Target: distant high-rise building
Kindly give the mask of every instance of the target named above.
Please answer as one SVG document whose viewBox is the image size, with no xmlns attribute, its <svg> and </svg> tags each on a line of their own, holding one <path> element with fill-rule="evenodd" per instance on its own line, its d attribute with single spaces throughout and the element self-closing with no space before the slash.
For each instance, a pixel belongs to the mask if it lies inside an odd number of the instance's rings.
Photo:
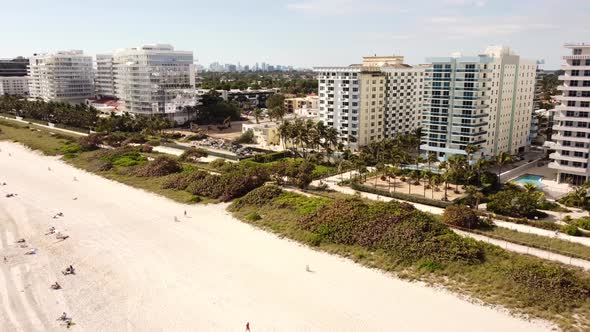
<svg viewBox="0 0 590 332">
<path fill-rule="evenodd" d="M 30 96 L 47 101 L 59 101 L 73 103 L 82 103 L 86 99 L 94 96 L 94 79 L 93 60 L 91 56 L 84 55 L 82 51 L 75 50 L 73 51 L 63 51 L 50 54 L 36 54 L 29 59 L 30 62 L 28 71 Z"/>
<path fill-rule="evenodd" d="M 318 76 L 319 90 L 319 117 L 327 126 L 334 127 L 338 132 L 340 141 L 352 148 L 356 148 L 387 138 L 391 138 L 400 133 L 413 131 L 419 127 L 422 111 L 422 95 L 424 74 L 425 68 L 421 66 L 413 67 L 403 63 L 403 56 L 387 56 L 383 57 L 364 57 L 362 65 L 353 65 L 346 67 L 319 67 L 314 69 Z"/>
<path fill-rule="evenodd" d="M 578 185 L 587 181 L 590 176 L 589 160 L 590 142 L 590 44 L 566 44 L 565 47 L 572 50 L 572 54 L 563 57 L 566 63 L 561 67 L 565 73 L 558 78 L 564 83 L 557 89 L 563 92 L 558 98 L 560 104 L 553 110 L 554 116 L 553 132 L 552 139 L 554 143 L 552 147 L 556 151 L 549 156 L 553 161 L 548 166 L 558 171 L 557 179 L 561 182 L 571 182 Z"/>
<path fill-rule="evenodd" d="M 95 88 L 97 96 L 106 97 L 116 97 L 114 75 L 113 54 L 97 54 L 96 57 L 97 70 L 95 80 Z"/>
<path fill-rule="evenodd" d="M 423 136 L 421 150 L 436 153 L 441 160 L 455 154 L 467 154 L 465 149 L 468 144 L 481 148 L 473 157 L 494 156 L 501 152 L 515 154 L 526 150 L 530 130 L 533 107 L 533 99 L 535 80 L 536 62 L 532 60 L 525 60 L 512 53 L 509 48 L 493 46 L 486 49 L 485 54 L 469 57 L 458 55 L 448 57 L 427 59 L 433 66 L 427 70 L 424 101 L 425 105 L 422 130 Z"/>
<path fill-rule="evenodd" d="M 19 57 L 11 59 L 0 60 L 0 95 L 24 96 L 28 95 L 28 86 L 27 69 L 29 62 L 28 58 Z"/>
<path fill-rule="evenodd" d="M 113 62 L 115 82 L 115 90 L 117 98 L 121 100 L 125 109 L 130 112 L 138 114 L 164 114 L 166 101 L 169 97 L 167 91 L 176 89 L 194 88 L 194 74 L 193 55 L 192 51 L 176 51 L 171 45 L 163 44 L 155 44 L 140 47 L 116 50 L 113 55 Z"/>
</svg>

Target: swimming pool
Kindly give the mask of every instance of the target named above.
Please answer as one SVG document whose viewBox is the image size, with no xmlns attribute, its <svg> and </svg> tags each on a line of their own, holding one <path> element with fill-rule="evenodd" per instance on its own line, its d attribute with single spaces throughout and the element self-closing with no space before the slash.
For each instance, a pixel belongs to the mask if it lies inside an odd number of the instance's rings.
<svg viewBox="0 0 590 332">
<path fill-rule="evenodd" d="M 542 187 L 541 178 L 542 180 L 543 176 L 530 174 L 526 174 L 520 176 L 514 180 L 513 181 L 521 185 L 525 185 L 527 183 L 531 183 L 538 187 Z"/>
</svg>

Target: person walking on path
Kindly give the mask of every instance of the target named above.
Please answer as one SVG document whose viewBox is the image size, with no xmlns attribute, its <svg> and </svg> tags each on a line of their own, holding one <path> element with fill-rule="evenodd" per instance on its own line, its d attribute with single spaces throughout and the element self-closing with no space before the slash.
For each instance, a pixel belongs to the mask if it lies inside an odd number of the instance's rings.
<svg viewBox="0 0 590 332">
<path fill-rule="evenodd" d="M 250 332 L 250 325 L 248 321 L 246 324 L 246 330 L 244 331 L 249 332 Z"/>
</svg>

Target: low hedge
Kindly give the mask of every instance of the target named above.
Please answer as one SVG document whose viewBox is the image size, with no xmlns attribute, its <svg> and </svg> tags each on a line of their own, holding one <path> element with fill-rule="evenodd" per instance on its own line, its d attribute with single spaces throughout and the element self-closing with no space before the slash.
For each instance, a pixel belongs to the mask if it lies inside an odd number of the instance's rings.
<svg viewBox="0 0 590 332">
<path fill-rule="evenodd" d="M 414 195 L 397 192 L 390 192 L 365 185 L 360 184 L 356 181 L 352 181 L 350 187 L 356 190 L 375 194 L 394 198 L 411 202 L 433 206 L 443 208 L 454 204 L 454 202 L 450 202 L 434 200 L 427 198 Z"/>
</svg>

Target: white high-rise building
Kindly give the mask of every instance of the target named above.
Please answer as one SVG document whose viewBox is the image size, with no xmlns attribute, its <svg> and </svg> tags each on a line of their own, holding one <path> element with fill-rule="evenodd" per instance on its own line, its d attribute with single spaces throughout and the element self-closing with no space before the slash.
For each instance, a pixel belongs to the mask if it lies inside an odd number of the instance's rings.
<svg viewBox="0 0 590 332">
<path fill-rule="evenodd" d="M 73 103 L 82 103 L 87 98 L 94 96 L 94 78 L 93 61 L 91 56 L 84 55 L 82 51 L 75 50 L 73 51 L 63 51 L 50 54 L 37 54 L 29 58 L 29 65 L 28 72 L 30 96 L 47 101 L 57 101 Z"/>
<path fill-rule="evenodd" d="M 554 114 L 553 132 L 552 139 L 554 143 L 552 147 L 556 151 L 549 156 L 554 161 L 549 163 L 549 167 L 557 170 L 558 174 L 557 179 L 561 182 L 567 181 L 576 184 L 583 184 L 590 176 L 589 160 L 590 144 L 590 44 L 566 44 L 565 47 L 572 50 L 572 54 L 563 57 L 566 63 L 561 67 L 565 73 L 558 79 L 564 83 L 557 88 L 563 93 L 557 98 L 561 103 L 553 110 Z"/>
<path fill-rule="evenodd" d="M 113 58 L 112 54 L 96 54 L 96 60 L 97 68 L 95 80 L 95 90 L 97 96 L 106 97 L 115 97 L 116 93 L 115 92 L 114 71 Z"/>
<path fill-rule="evenodd" d="M 113 59 L 115 90 L 116 97 L 121 101 L 125 110 L 137 114 L 164 114 L 167 98 L 174 98 L 166 91 L 177 89 L 194 88 L 195 83 L 193 59 L 193 51 L 176 51 L 171 45 L 163 44 L 155 44 L 134 48 L 116 50 L 113 55 Z"/>
<path fill-rule="evenodd" d="M 403 63 L 404 58 L 400 56 L 392 56 L 376 57 L 363 57 L 363 65 L 353 65 L 346 67 L 319 67 L 314 69 L 318 76 L 319 88 L 319 118 L 328 126 L 333 127 L 339 132 L 339 139 L 353 149 L 387 138 L 391 138 L 400 133 L 413 131 L 419 127 L 421 118 L 423 90 L 425 67 L 421 66 L 413 67 Z"/>
<path fill-rule="evenodd" d="M 465 149 L 467 145 L 475 145 L 481 149 L 473 158 L 494 156 L 501 152 L 513 154 L 524 152 L 527 148 L 527 139 L 530 132 L 536 70 L 536 61 L 523 59 L 511 52 L 509 48 L 500 46 L 487 47 L 484 54 L 472 57 L 456 55 L 450 57 L 426 59 L 433 65 L 427 71 L 424 102 L 422 151 L 435 152 L 440 159 L 445 159 L 454 154 L 466 154 Z"/>
</svg>

